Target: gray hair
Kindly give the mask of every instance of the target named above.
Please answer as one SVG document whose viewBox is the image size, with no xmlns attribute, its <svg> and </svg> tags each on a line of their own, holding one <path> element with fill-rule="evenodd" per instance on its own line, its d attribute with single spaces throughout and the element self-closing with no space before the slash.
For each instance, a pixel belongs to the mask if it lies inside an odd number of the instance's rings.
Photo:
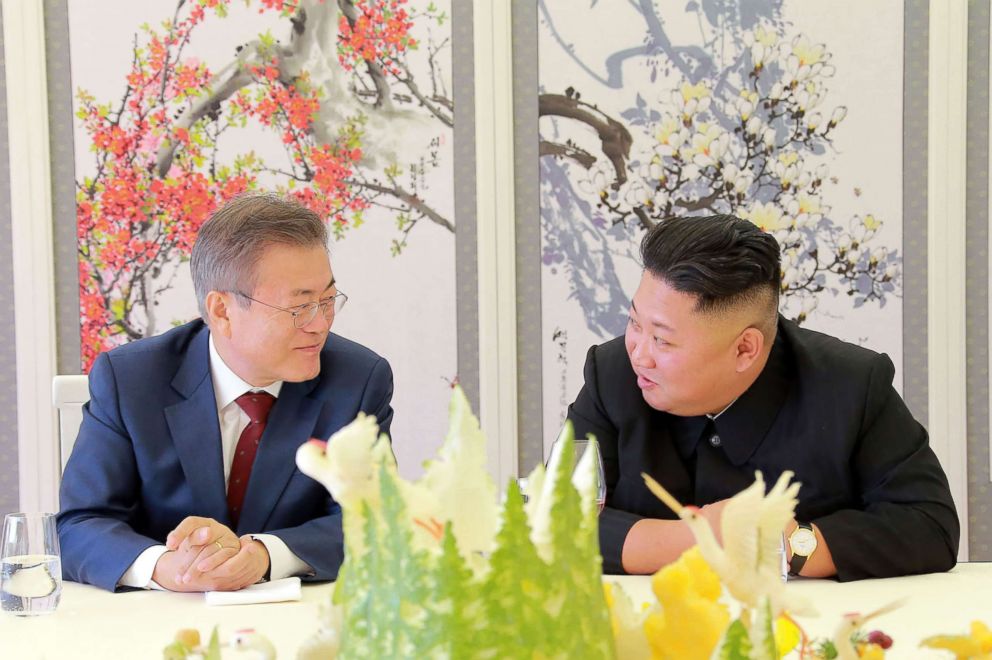
<svg viewBox="0 0 992 660">
<path fill-rule="evenodd" d="M 317 214 L 294 199 L 268 193 L 247 193 L 235 197 L 215 212 L 200 228 L 192 252 L 190 267 L 199 310 L 203 319 L 207 319 L 205 300 L 209 291 L 231 291 L 251 295 L 256 282 L 256 266 L 266 247 L 273 244 L 327 248 L 328 235 L 325 224 Z M 248 305 L 248 300 L 239 300 L 239 304 Z"/>
</svg>

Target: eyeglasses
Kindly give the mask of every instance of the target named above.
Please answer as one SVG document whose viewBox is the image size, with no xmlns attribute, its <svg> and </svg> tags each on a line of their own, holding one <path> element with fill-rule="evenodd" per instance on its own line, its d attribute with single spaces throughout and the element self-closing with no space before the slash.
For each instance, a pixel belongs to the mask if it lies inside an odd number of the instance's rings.
<svg viewBox="0 0 992 660">
<path fill-rule="evenodd" d="M 268 307 L 289 313 L 293 318 L 294 326 L 299 329 L 311 324 L 319 309 L 326 321 L 332 321 L 337 313 L 341 311 L 348 299 L 347 295 L 340 291 L 335 295 L 317 302 L 306 303 L 292 308 L 284 308 L 255 299 L 239 291 L 235 291 L 234 293 L 254 302 Z"/>
</svg>

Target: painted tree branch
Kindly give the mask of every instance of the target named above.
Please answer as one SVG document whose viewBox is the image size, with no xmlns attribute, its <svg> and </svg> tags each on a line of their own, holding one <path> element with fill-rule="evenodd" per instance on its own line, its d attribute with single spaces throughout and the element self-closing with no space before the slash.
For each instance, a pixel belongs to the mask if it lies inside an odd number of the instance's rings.
<svg viewBox="0 0 992 660">
<path fill-rule="evenodd" d="M 222 102 L 228 99 L 244 87 L 252 83 L 253 79 L 250 70 L 252 66 L 265 64 L 260 55 L 261 43 L 256 40 L 242 48 L 235 59 L 218 72 L 210 81 L 209 89 L 213 91 L 196 99 L 188 109 L 184 111 L 175 124 L 176 128 L 188 129 L 197 121 L 210 113 L 218 111 Z M 162 143 L 157 155 L 156 171 L 159 177 L 166 177 L 180 143 L 173 141 Z M 285 62 L 294 56 L 293 48 L 279 48 L 280 71 Z"/>
<path fill-rule="evenodd" d="M 410 193 L 398 185 L 392 188 L 371 182 L 351 180 L 349 184 L 375 192 L 392 196 L 398 199 L 433 222 L 454 233 L 455 229 L 452 223 L 414 194 Z"/>
<path fill-rule="evenodd" d="M 406 66 L 403 66 L 404 77 L 399 79 L 410 91 L 418 101 L 443 123 L 447 126 L 453 127 L 453 118 L 440 111 L 440 108 L 424 96 L 421 92 L 413 77 Z"/>
<path fill-rule="evenodd" d="M 674 204 L 683 208 L 690 212 L 708 209 L 712 210 L 712 204 L 721 197 L 722 189 L 716 189 L 708 195 L 698 200 L 679 200 L 674 202 Z"/>
<path fill-rule="evenodd" d="M 96 176 L 77 181 L 77 220 L 83 229 L 79 244 L 82 354 L 85 369 L 99 353 L 116 343 L 154 334 L 162 320 L 154 307 L 157 295 L 169 289 L 179 270 L 174 256 L 187 254 L 203 215 L 224 199 L 257 185 L 259 174 L 305 184 L 290 194 L 298 194 L 343 232 L 351 212 L 357 218 L 370 204 L 395 215 L 404 245 L 414 226 L 425 219 L 453 233 L 454 223 L 422 199 L 426 169 L 438 167 L 438 141 L 425 153 L 410 146 L 409 130 L 439 118 L 450 127 L 452 108 L 432 62 L 430 87 L 403 67 L 403 51 L 419 42 L 407 34 L 414 24 L 405 22 L 382 33 L 364 23 L 363 1 L 301 0 L 262 7 L 282 14 L 280 35 L 265 34 L 237 48 L 228 60 L 208 67 L 181 55 L 193 32 L 205 19 L 206 2 L 172 0 L 174 12 L 162 31 L 145 26 L 148 47 L 141 47 L 136 33 L 131 66 L 120 107 L 98 105 L 92 96 L 81 89 L 79 115 L 96 146 Z M 267 164 L 250 151 L 227 162 L 218 153 L 218 139 L 226 130 L 246 128 L 248 119 L 278 133 L 289 157 L 287 165 Z M 342 8 L 361 17 L 351 46 Z M 402 188 L 388 172 L 401 172 L 409 157 L 412 182 Z M 365 48 L 352 48 L 364 39 L 376 50 L 371 62 L 364 59 Z M 385 178 L 374 176 L 378 163 L 389 163 Z M 391 39 L 403 39 L 403 48 L 395 48 Z M 431 41 L 433 56 L 441 47 Z"/>
<path fill-rule="evenodd" d="M 389 86 L 386 76 L 379 64 L 373 60 L 365 59 L 366 70 L 373 82 L 376 92 L 376 99 L 372 107 L 392 110 L 392 103 Z M 358 11 L 352 0 L 338 0 L 338 6 L 351 27 L 354 27 L 359 17 Z"/>
<path fill-rule="evenodd" d="M 543 156 L 548 155 L 558 157 L 566 157 L 574 160 L 587 170 L 591 168 L 596 161 L 596 157 L 584 150 L 574 145 L 560 144 L 545 140 L 541 140 L 539 144 L 539 156 Z"/>
<path fill-rule="evenodd" d="M 638 206 L 633 209 L 634 213 L 638 218 L 642 226 L 645 230 L 648 230 L 655 226 L 655 221 L 650 218 L 643 206 Z"/>
<path fill-rule="evenodd" d="M 559 116 L 575 120 L 586 124 L 595 130 L 600 139 L 603 152 L 612 164 L 616 173 L 616 188 L 627 181 L 626 161 L 629 157 L 630 151 L 633 141 L 631 134 L 621 123 L 601 112 L 596 107 L 578 100 L 571 96 L 555 94 L 540 94 L 539 99 L 539 116 Z"/>
<path fill-rule="evenodd" d="M 170 67 L 164 67 L 161 78 L 161 83 L 159 91 L 159 100 L 160 104 L 164 104 L 168 80 L 169 79 Z M 170 25 L 169 34 L 170 39 L 174 35 L 175 27 L 179 19 L 180 11 L 187 0 L 178 0 L 172 21 Z"/>
</svg>

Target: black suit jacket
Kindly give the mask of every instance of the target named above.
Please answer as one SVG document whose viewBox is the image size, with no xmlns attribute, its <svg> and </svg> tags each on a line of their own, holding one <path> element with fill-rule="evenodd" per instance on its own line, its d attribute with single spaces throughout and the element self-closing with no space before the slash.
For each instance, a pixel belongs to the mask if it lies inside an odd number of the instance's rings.
<svg viewBox="0 0 992 660">
<path fill-rule="evenodd" d="M 715 434 L 706 417 L 681 418 L 653 409 L 643 400 L 621 336 L 589 350 L 585 367 L 585 384 L 567 413 L 579 438 L 594 433 L 601 443 L 607 486 L 606 506 L 600 518 L 600 540 L 605 572 L 622 573 L 622 548 L 629 529 L 641 518 L 674 518 L 675 514 L 647 490 L 640 473 L 649 473 L 682 502 L 700 506 L 732 496 L 753 482 L 755 470 L 761 470 L 767 483 L 772 483 L 786 470 L 793 470 L 801 483 L 796 518 L 816 524 L 826 538 L 841 581 L 948 570 L 956 563 L 960 527 L 945 475 L 929 445 L 927 432 L 914 418 L 892 385 L 894 366 L 888 357 L 780 319 L 777 335 L 768 363 L 753 385 L 715 421 Z"/>
</svg>

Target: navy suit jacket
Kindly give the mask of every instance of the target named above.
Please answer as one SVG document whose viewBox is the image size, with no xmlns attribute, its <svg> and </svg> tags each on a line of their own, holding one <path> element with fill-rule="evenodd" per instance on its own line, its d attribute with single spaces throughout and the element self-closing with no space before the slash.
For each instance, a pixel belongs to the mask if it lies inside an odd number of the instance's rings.
<svg viewBox="0 0 992 660">
<path fill-rule="evenodd" d="M 90 400 L 85 406 L 78 438 L 62 477 L 58 523 L 64 577 L 112 590 L 136 558 L 148 547 L 164 543 L 168 533 L 189 515 L 209 517 L 229 526 L 219 424 L 209 363 L 208 328 L 199 319 L 158 336 L 124 345 L 98 357 L 89 376 Z M 335 580 L 344 552 L 340 508 L 323 486 L 300 472 L 295 465 L 296 449 L 311 437 L 325 439 L 363 412 L 377 416 L 382 431 L 388 433 L 392 417 L 392 372 L 386 360 L 358 344 L 331 333 L 322 351 L 320 375 L 310 381 L 284 384 L 269 417 L 252 470 L 236 534 L 263 533 L 275 535 L 315 571 L 314 580 Z"/>
</svg>

